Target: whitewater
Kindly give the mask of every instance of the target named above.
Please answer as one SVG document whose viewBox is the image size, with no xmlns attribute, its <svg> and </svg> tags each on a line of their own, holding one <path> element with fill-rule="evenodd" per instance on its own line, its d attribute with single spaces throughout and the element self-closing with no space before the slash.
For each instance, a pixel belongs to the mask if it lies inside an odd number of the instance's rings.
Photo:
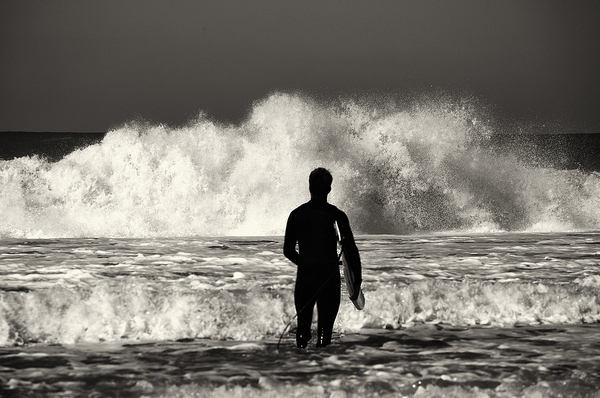
<svg viewBox="0 0 600 398">
<path fill-rule="evenodd" d="M 101 143 L 77 150 L 54 164 L 35 156 L 0 162 L 0 205 L 2 220 L 0 237 L 117 237 L 267 235 L 282 234 L 288 211 L 307 198 L 306 177 L 317 165 L 328 168 L 334 174 L 335 184 L 330 200 L 346 211 L 358 233 L 411 233 L 421 231 L 556 231 L 599 229 L 600 217 L 597 211 L 600 198 L 600 179 L 598 174 L 538 167 L 523 162 L 513 154 L 490 150 L 487 144 L 493 132 L 470 103 L 425 102 L 398 109 L 391 105 L 344 101 L 328 106 L 302 96 L 276 93 L 255 105 L 246 120 L 238 126 L 217 124 L 201 114 L 186 126 L 176 128 L 135 122 L 108 132 Z"/>
<path fill-rule="evenodd" d="M 596 397 L 600 388 L 600 302 L 600 176 L 596 171 L 568 170 L 553 166 L 550 159 L 528 158 L 490 143 L 497 132 L 486 114 L 472 102 L 433 98 L 401 104 L 390 100 L 345 100 L 327 102 L 301 95 L 276 93 L 254 104 L 246 119 L 237 125 L 219 123 L 202 114 L 179 128 L 135 121 L 109 131 L 100 142 L 80 148 L 55 162 L 36 155 L 0 161 L 0 396 L 266 397 L 293 396 L 344 397 L 382 396 L 529 397 Z M 331 347 L 318 350 L 312 342 L 306 351 L 295 349 L 293 290 L 296 267 L 282 256 L 283 230 L 290 211 L 308 199 L 308 173 L 317 166 L 329 168 L 334 178 L 330 202 L 347 211 L 363 261 L 365 310 L 356 311 L 344 292 Z"/>
</svg>

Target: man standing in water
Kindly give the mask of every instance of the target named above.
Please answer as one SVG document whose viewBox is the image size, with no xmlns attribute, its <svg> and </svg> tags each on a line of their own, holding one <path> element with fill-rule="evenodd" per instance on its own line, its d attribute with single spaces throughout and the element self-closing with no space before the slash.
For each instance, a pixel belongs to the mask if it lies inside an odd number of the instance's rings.
<svg viewBox="0 0 600 398">
<path fill-rule="evenodd" d="M 318 320 L 317 347 L 324 347 L 330 344 L 333 326 L 340 304 L 340 277 L 337 250 L 337 238 L 334 223 L 337 222 L 347 258 L 353 259 L 355 280 L 355 289 L 357 295 L 362 281 L 360 259 L 348 219 L 345 213 L 327 202 L 327 196 L 331 190 L 332 174 L 324 168 L 317 168 L 309 175 L 309 188 L 311 200 L 292 211 L 287 222 L 283 251 L 285 256 L 297 266 L 297 275 L 294 296 L 298 320 L 296 339 L 297 347 L 305 349 L 311 337 L 311 325 L 315 302 L 317 306 Z"/>
</svg>

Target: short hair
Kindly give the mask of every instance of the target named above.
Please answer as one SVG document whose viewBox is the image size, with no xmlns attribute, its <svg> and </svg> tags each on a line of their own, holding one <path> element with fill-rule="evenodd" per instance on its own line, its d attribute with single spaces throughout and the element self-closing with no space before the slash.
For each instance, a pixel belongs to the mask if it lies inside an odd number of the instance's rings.
<svg viewBox="0 0 600 398">
<path fill-rule="evenodd" d="M 331 187 L 333 178 L 330 172 L 324 168 L 320 167 L 315 169 L 310 173 L 309 180 L 309 190 L 311 194 L 322 195 L 327 195 L 331 191 Z"/>
</svg>

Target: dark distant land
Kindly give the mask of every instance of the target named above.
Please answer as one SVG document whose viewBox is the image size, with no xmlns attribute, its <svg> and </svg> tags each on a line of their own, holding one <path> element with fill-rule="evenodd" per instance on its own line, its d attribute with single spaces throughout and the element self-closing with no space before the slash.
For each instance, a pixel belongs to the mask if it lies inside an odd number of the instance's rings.
<svg viewBox="0 0 600 398">
<path fill-rule="evenodd" d="M 559 169 L 579 169 L 585 171 L 600 171 L 600 134 L 497 134 L 485 145 L 491 150 L 498 153 L 513 154 L 519 159 L 537 166 L 552 167 Z M 10 160 L 20 157 L 37 155 L 46 159 L 50 162 L 56 162 L 75 150 L 83 148 L 101 141 L 106 133 L 100 132 L 77 133 L 72 132 L 0 132 L 0 160 Z"/>
</svg>

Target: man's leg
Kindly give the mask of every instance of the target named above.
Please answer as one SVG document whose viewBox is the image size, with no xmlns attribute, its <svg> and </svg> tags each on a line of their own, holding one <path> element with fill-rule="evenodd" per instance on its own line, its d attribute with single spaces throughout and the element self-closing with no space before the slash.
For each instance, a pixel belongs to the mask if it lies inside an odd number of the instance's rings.
<svg viewBox="0 0 600 398">
<path fill-rule="evenodd" d="M 298 325 L 296 333 L 296 343 L 298 348 L 306 348 L 308 342 L 311 338 L 311 327 L 313 315 L 313 311 L 315 303 L 315 299 L 309 296 L 309 292 L 296 285 L 295 294 L 295 305 L 297 313 L 297 319 Z"/>
<path fill-rule="evenodd" d="M 331 338 L 334 324 L 340 305 L 340 283 L 339 278 L 332 278 L 333 280 L 322 292 L 317 300 L 318 322 L 317 347 L 324 347 L 331 344 Z"/>
</svg>

